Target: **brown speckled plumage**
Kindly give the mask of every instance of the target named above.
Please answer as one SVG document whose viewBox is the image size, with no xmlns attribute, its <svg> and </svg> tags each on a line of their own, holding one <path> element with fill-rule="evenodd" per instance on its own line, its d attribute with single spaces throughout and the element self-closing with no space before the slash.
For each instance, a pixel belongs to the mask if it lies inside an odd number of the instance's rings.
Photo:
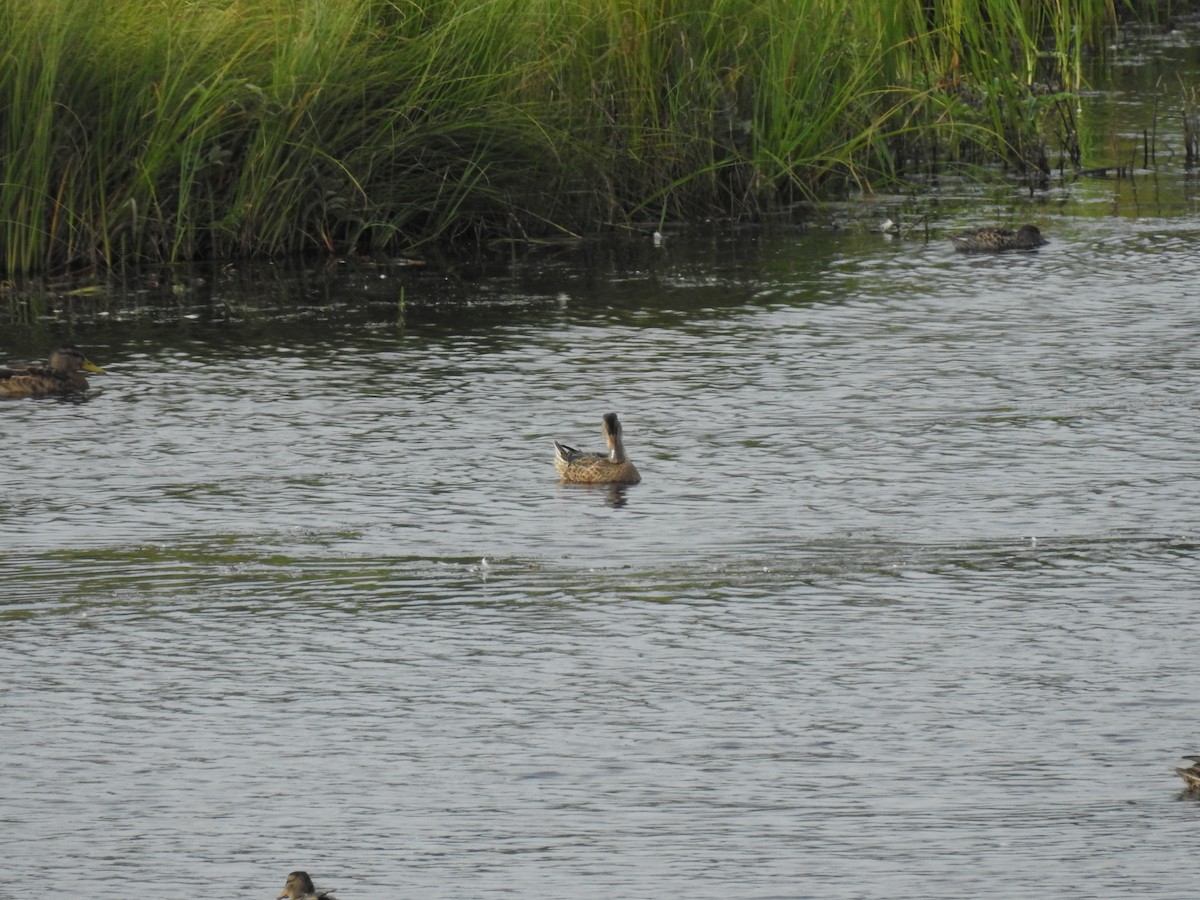
<svg viewBox="0 0 1200 900">
<path fill-rule="evenodd" d="M 1000 252 L 1014 250 L 1032 250 L 1047 243 L 1036 226 L 1028 224 L 1016 230 L 1000 227 L 982 227 L 948 236 L 957 250 L 968 252 Z"/>
<path fill-rule="evenodd" d="M 603 429 L 609 453 L 584 452 L 555 441 L 555 465 L 562 481 L 574 483 L 614 483 L 635 484 L 642 480 L 639 472 L 627 456 L 623 445 L 621 425 L 616 413 L 607 413 L 603 418 Z"/>
<path fill-rule="evenodd" d="M 335 900 L 328 890 L 317 892 L 310 877 L 306 871 L 294 871 L 288 875 L 284 889 L 278 896 L 277 900 Z"/>
<path fill-rule="evenodd" d="M 1185 790 L 1191 793 L 1200 794 L 1200 756 L 1196 755 L 1183 756 L 1184 759 L 1192 761 L 1192 765 L 1186 768 L 1180 767 L 1175 768 L 1176 773 L 1184 780 L 1186 786 Z"/>
<path fill-rule="evenodd" d="M 85 391 L 89 384 L 79 370 L 100 373 L 105 371 L 87 360 L 82 352 L 72 344 L 64 344 L 52 349 L 47 366 L 29 366 L 22 368 L 0 368 L 0 396 L 43 396 L 69 394 Z"/>
</svg>

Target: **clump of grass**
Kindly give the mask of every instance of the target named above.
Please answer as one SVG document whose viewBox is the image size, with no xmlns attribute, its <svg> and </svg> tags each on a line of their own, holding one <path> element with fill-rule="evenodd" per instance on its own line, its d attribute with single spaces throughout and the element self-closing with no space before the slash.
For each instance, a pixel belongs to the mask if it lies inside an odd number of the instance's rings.
<svg viewBox="0 0 1200 900">
<path fill-rule="evenodd" d="M 716 214 L 743 217 L 850 184 L 868 186 L 903 176 L 911 167 L 995 158 L 1044 169 L 1044 134 L 1063 90 L 1077 87 L 1083 47 L 1113 22 L 1111 0 L 1052 5 L 1034 0 L 895 0 L 341 0 L 156 0 L 0 0 L 0 24 L 8 38 L 0 52 L 0 267 L 11 273 L 217 257 L 395 249 L 416 242 L 582 230 L 617 221 Z"/>
</svg>

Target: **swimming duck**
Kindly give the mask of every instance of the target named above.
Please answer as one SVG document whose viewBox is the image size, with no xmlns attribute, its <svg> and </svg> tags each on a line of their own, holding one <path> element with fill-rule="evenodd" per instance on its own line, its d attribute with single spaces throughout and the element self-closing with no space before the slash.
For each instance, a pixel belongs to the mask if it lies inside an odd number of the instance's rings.
<svg viewBox="0 0 1200 900">
<path fill-rule="evenodd" d="M 309 875 L 304 871 L 294 871 L 288 875 L 283 892 L 279 894 L 277 900 L 335 900 L 329 891 L 316 891 Z"/>
<path fill-rule="evenodd" d="M 1200 794 L 1200 755 L 1189 755 L 1182 758 L 1192 761 L 1194 764 L 1187 768 L 1179 767 L 1175 768 L 1176 773 L 1185 781 L 1186 786 L 1185 790 L 1192 793 Z"/>
<path fill-rule="evenodd" d="M 640 474 L 627 456 L 622 442 L 622 427 L 616 414 L 611 412 L 603 415 L 603 429 L 609 453 L 595 453 L 583 452 L 555 441 L 555 465 L 562 481 L 574 483 L 612 483 L 635 484 L 641 481 Z"/>
<path fill-rule="evenodd" d="M 79 370 L 103 374 L 103 369 L 90 362 L 74 344 L 66 343 L 55 348 L 50 352 L 48 364 L 44 366 L 30 366 L 16 369 L 0 368 L 0 396 L 43 396 L 65 394 L 85 391 L 89 384 Z"/>
<path fill-rule="evenodd" d="M 968 252 L 997 252 L 1013 250 L 1032 250 L 1048 243 L 1042 236 L 1040 230 L 1034 225 L 1026 224 L 1016 230 L 1000 227 L 982 227 L 948 236 L 957 250 Z"/>
</svg>

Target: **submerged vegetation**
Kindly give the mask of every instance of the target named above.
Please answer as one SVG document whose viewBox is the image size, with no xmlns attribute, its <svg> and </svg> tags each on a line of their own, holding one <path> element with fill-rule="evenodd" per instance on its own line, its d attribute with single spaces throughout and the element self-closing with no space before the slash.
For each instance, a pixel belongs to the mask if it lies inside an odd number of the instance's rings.
<svg viewBox="0 0 1200 900">
<path fill-rule="evenodd" d="M 1115 24 L 1114 0 L 626 0 L 0 0 L 0 268 L 11 273 L 112 266 L 125 261 L 398 249 L 420 241 L 562 233 L 610 223 L 712 215 L 744 217 L 848 185 L 869 187 L 947 165 L 997 159 L 1024 171 L 1047 171 L 1051 155 L 1072 158 L 1069 91 L 1078 85 L 1081 55 Z"/>
</svg>

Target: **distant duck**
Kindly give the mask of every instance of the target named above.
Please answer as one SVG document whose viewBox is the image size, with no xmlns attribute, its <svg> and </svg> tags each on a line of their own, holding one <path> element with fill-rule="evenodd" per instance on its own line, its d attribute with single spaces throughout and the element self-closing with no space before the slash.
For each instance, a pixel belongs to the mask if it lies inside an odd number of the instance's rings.
<svg viewBox="0 0 1200 900">
<path fill-rule="evenodd" d="M 104 370 L 90 362 L 74 344 L 66 343 L 55 348 L 50 352 L 48 364 L 44 366 L 29 366 L 22 368 L 0 368 L 0 396 L 43 396 L 71 394 L 87 390 L 88 382 L 79 370 L 102 374 Z"/>
<path fill-rule="evenodd" d="M 294 871 L 288 875 L 283 892 L 279 894 L 277 900 L 335 900 L 329 891 L 317 892 L 310 877 L 306 871 Z"/>
<path fill-rule="evenodd" d="M 1183 779 L 1186 785 L 1185 790 L 1191 793 L 1200 794 L 1200 755 L 1189 755 L 1182 758 L 1193 762 L 1191 766 L 1186 768 L 1180 767 L 1175 768 L 1176 773 Z"/>
<path fill-rule="evenodd" d="M 1048 243 L 1036 226 L 1027 223 L 1016 230 L 1000 227 L 981 227 L 949 236 L 956 249 L 965 252 L 998 252 L 1016 250 L 1033 250 Z"/>
<path fill-rule="evenodd" d="M 555 465 L 562 481 L 574 483 L 612 483 L 635 484 L 641 481 L 639 472 L 627 456 L 623 445 L 621 424 L 616 414 L 611 412 L 603 415 L 603 430 L 608 448 L 608 453 L 597 453 L 583 452 L 555 441 Z"/>
</svg>

